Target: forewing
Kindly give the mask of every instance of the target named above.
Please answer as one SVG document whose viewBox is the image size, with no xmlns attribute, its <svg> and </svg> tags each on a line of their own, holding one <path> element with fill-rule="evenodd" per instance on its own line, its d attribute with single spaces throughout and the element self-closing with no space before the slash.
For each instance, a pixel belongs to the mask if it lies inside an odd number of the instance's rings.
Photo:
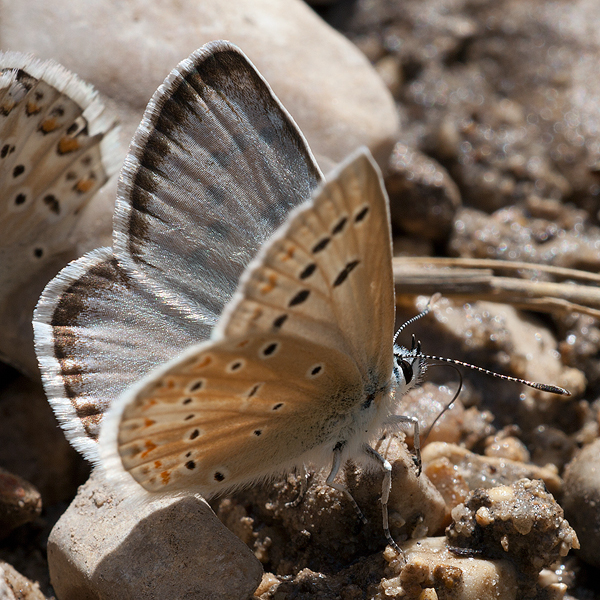
<svg viewBox="0 0 600 600">
<path fill-rule="evenodd" d="M 166 303 L 194 318 L 198 314 L 211 314 L 217 318 L 235 290 L 239 277 L 262 244 L 285 219 L 290 209 L 308 199 L 321 179 L 320 172 L 301 133 L 262 77 L 241 51 L 228 42 L 213 42 L 195 52 L 173 70 L 151 100 L 134 138 L 122 172 L 115 216 L 114 253 L 127 272 L 141 281 Z"/>
<path fill-rule="evenodd" d="M 219 323 L 216 337 L 230 337 L 276 331 L 347 353 L 355 360 L 366 381 L 376 378 L 378 384 L 387 382 L 391 374 L 394 318 L 394 299 L 390 226 L 388 202 L 378 169 L 367 151 L 360 151 L 341 165 L 312 199 L 293 213 L 288 222 L 265 247 L 245 273 L 238 290 Z"/>
<path fill-rule="evenodd" d="M 361 376 L 351 358 L 335 350 L 324 351 L 319 345 L 278 334 L 266 334 L 201 344 L 149 378 L 145 383 L 126 393 L 107 415 L 101 434 L 101 450 L 105 465 L 112 471 L 126 471 L 147 490 L 153 492 L 194 491 L 210 494 L 248 483 L 301 463 L 303 458 L 316 448 L 330 441 L 341 417 L 363 392 Z"/>
</svg>

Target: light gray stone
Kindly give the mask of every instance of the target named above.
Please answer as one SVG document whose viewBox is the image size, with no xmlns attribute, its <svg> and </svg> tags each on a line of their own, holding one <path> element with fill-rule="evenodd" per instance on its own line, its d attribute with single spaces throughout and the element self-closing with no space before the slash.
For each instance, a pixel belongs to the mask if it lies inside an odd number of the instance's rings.
<svg viewBox="0 0 600 600">
<path fill-rule="evenodd" d="M 94 472 L 52 531 L 47 545 L 51 582 L 60 600 L 107 600 L 127 598 L 133 600 L 177 600 L 201 598 L 205 600 L 248 599 L 261 581 L 262 567 L 247 546 L 222 525 L 206 502 L 196 495 L 175 499 L 159 499 L 137 504 L 104 484 L 98 472 Z"/>
<path fill-rule="evenodd" d="M 0 600 L 46 600 L 46 598 L 39 588 L 38 584 L 31 581 L 21 574 L 9 564 L 0 560 Z"/>
<path fill-rule="evenodd" d="M 38 0 L 4 1 L 0 29 L 0 47 L 32 52 L 41 57 L 52 57 L 77 73 L 124 107 L 137 110 L 140 116 L 149 98 L 172 68 L 199 46 L 214 39 L 226 39 L 238 45 L 256 65 L 302 129 L 316 154 L 336 163 L 363 143 L 385 161 L 399 124 L 393 100 L 385 85 L 365 57 L 355 46 L 325 23 L 302 0 L 233 0 L 225 4 L 217 0 L 183 0 L 163 2 L 156 0 L 135 0 L 125 3 L 97 0 L 83 3 L 72 0 L 58 0 L 48 3 Z"/>
<path fill-rule="evenodd" d="M 600 439 L 586 446 L 579 452 L 568 466 L 564 474 L 565 482 L 565 492 L 563 500 L 563 505 L 567 518 L 577 533 L 581 545 L 580 556 L 595 567 L 600 568 Z"/>
</svg>

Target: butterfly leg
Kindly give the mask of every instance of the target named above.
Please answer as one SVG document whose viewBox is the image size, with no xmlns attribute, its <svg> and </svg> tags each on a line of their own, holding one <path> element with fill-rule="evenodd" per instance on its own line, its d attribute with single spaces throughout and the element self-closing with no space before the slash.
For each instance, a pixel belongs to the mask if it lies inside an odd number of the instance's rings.
<svg viewBox="0 0 600 600">
<path fill-rule="evenodd" d="M 285 508 L 293 508 L 298 506 L 302 501 L 307 491 L 307 487 L 308 475 L 306 471 L 305 465 L 301 465 L 300 486 L 300 491 L 295 499 L 285 504 Z"/>
<path fill-rule="evenodd" d="M 414 417 L 402 415 L 392 415 L 385 423 L 385 425 L 396 425 L 400 423 L 410 423 L 413 427 L 413 434 L 416 466 L 417 468 L 417 476 L 421 475 L 422 469 L 421 453 L 420 444 L 420 427 L 418 419 Z"/>
<path fill-rule="evenodd" d="M 389 527 L 388 504 L 389 496 L 391 489 L 392 467 L 388 460 L 368 445 L 364 445 L 364 450 L 367 455 L 378 463 L 384 469 L 384 477 L 382 487 L 381 503 L 382 507 L 383 531 L 388 542 L 397 553 L 402 556 L 404 554 L 391 535 Z"/>
<path fill-rule="evenodd" d="M 334 448 L 333 461 L 331 470 L 326 480 L 327 485 L 345 494 L 354 507 L 360 520 L 366 525 L 367 520 L 353 497 L 347 488 L 343 485 L 334 481 L 334 480 L 338 473 L 341 465 L 342 451 L 344 444 L 338 441 Z"/>
</svg>

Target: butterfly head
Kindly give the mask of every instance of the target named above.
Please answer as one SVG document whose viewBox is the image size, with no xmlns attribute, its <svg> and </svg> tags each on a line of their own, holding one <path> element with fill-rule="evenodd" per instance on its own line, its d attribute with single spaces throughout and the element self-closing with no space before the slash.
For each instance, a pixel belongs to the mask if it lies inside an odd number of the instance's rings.
<svg viewBox="0 0 600 600">
<path fill-rule="evenodd" d="M 426 369 L 425 357 L 421 351 L 421 344 L 413 335 L 411 349 L 394 344 L 393 349 L 393 379 L 394 377 L 397 392 L 401 395 L 405 393 L 416 385 L 422 378 Z"/>
</svg>

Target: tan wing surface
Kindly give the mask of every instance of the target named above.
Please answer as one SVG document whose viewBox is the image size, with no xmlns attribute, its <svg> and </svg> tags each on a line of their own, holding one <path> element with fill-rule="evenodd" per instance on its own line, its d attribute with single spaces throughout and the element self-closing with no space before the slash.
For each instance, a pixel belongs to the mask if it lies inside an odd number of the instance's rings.
<svg viewBox="0 0 600 600">
<path fill-rule="evenodd" d="M 169 492 L 183 489 L 209 494 L 240 485 L 294 465 L 301 456 L 327 442 L 339 425 L 339 416 L 344 414 L 362 394 L 362 380 L 352 360 L 342 353 L 330 349 L 324 357 L 322 346 L 278 334 L 264 334 L 213 343 L 208 342 L 187 353 L 179 362 L 136 393 L 124 409 L 120 423 L 117 446 L 124 468 L 149 492 Z"/>
<path fill-rule="evenodd" d="M 356 362 L 363 376 L 375 371 L 381 380 L 389 379 L 392 366 L 392 344 L 394 321 L 394 299 L 390 226 L 388 203 L 377 167 L 364 150 L 347 161 L 315 195 L 311 201 L 299 207 L 248 268 L 233 299 L 219 323 L 218 330 L 222 337 L 235 337 L 254 332 L 280 332 L 348 353 Z"/>
</svg>

